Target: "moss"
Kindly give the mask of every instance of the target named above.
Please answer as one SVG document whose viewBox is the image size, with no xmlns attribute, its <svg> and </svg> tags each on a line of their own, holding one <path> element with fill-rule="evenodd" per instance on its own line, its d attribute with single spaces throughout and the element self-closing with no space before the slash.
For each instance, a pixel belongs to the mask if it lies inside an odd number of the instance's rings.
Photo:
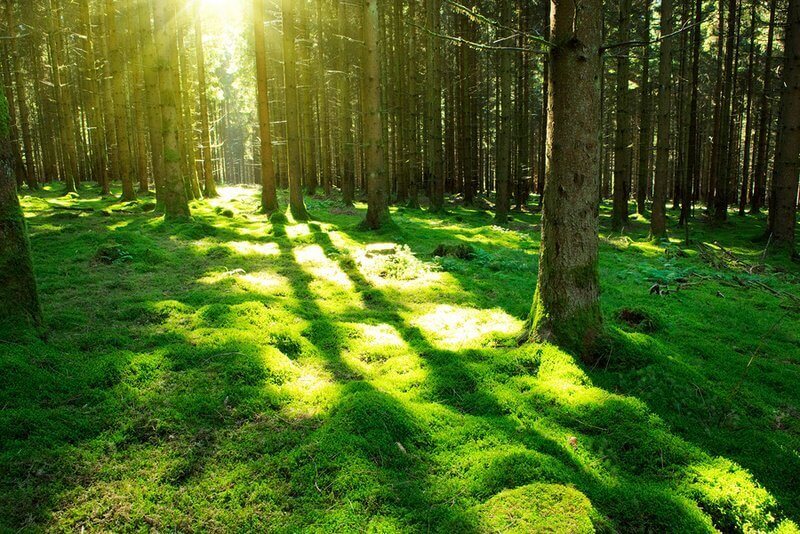
<svg viewBox="0 0 800 534">
<path fill-rule="evenodd" d="M 7 101 L 4 94 L 0 94 L 0 139 L 6 139 L 10 134 L 10 115 Z"/>
<path fill-rule="evenodd" d="M 587 497 L 574 488 L 553 484 L 531 484 L 497 494 L 481 506 L 481 515 L 480 530 L 484 532 L 509 533 L 544 532 L 568 532 L 578 534 L 595 532 L 591 517 L 596 514 Z"/>
</svg>

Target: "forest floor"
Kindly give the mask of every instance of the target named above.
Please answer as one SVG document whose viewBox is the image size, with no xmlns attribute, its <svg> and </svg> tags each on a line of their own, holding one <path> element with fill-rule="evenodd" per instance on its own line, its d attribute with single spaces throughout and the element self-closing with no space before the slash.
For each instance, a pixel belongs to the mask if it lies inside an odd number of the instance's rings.
<svg viewBox="0 0 800 534">
<path fill-rule="evenodd" d="M 123 205 L 89 187 L 73 198 L 54 190 L 23 197 L 47 328 L 46 340 L 30 337 L 0 342 L 0 530 L 112 531 L 544 531 L 796 531 L 800 515 L 800 267 L 775 255 L 762 260 L 765 244 L 750 239 L 764 229 L 765 217 L 731 215 L 729 224 L 715 228 L 693 223 L 693 246 L 682 248 L 678 229 L 672 241 L 648 241 L 646 220 L 635 216 L 625 235 L 608 234 L 608 207 L 602 209 L 601 277 L 603 310 L 609 332 L 608 357 L 592 369 L 552 346 L 515 343 L 534 292 L 539 239 L 539 214 L 515 213 L 507 228 L 493 226 L 491 212 L 452 206 L 444 218 L 419 210 L 393 208 L 394 227 L 378 234 L 357 230 L 365 206 L 350 210 L 323 198 L 307 199 L 312 223 L 270 222 L 256 212 L 258 191 L 224 186 L 221 198 L 193 203 L 193 221 L 167 224 L 152 211 L 152 197 Z M 439 244 L 470 244 L 460 257 L 433 258 Z"/>
</svg>

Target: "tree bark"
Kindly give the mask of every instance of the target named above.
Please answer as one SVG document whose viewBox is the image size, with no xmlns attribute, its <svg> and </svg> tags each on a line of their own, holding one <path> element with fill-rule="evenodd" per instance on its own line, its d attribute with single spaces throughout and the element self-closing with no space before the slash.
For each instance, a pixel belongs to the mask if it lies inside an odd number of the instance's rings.
<svg viewBox="0 0 800 534">
<path fill-rule="evenodd" d="M 270 124 L 270 116 L 266 59 L 266 44 L 263 15 L 264 9 L 264 0 L 253 0 L 256 69 L 257 79 L 257 105 L 259 124 L 260 146 L 260 174 L 262 190 L 261 195 L 261 209 L 263 213 L 273 213 L 279 209 L 277 196 Z M 210 152 L 210 137 L 209 139 L 209 154 Z"/>
<path fill-rule="evenodd" d="M 616 96 L 617 100 L 615 145 L 614 150 L 614 187 L 612 222 L 613 230 L 621 230 L 628 223 L 628 202 L 630 194 L 631 171 L 630 167 L 631 159 L 630 149 L 631 139 L 630 131 L 629 86 L 629 71 L 628 50 L 624 48 L 619 51 L 617 65 Z M 629 41 L 629 34 L 630 0 L 619 0 L 619 22 L 618 41 L 623 42 Z"/>
<path fill-rule="evenodd" d="M 673 23 L 672 0 L 662 0 L 660 10 L 662 39 L 660 43 L 659 62 L 659 77 L 657 131 L 655 172 L 651 221 L 651 234 L 656 237 L 662 237 L 666 235 L 666 198 L 669 175 L 669 169 L 671 98 L 672 81 L 671 77 L 672 59 L 672 38 L 664 38 L 672 33 Z"/>
<path fill-rule="evenodd" d="M 13 164 L 11 147 L 9 107 L 4 95 L 0 92 L 0 303 L 0 326 L 7 326 L 16 331 L 22 323 L 32 326 L 40 326 L 42 321 L 40 305 L 32 265 L 30 250 L 25 221 L 17 197 L 16 182 L 12 169 Z"/>
<path fill-rule="evenodd" d="M 755 214 L 759 213 L 765 199 L 769 135 L 770 113 L 768 96 L 770 92 L 770 84 L 772 73 L 772 63 L 775 21 L 775 15 L 777 2 L 771 2 L 766 53 L 764 60 L 763 87 L 760 95 L 758 137 L 756 148 L 756 162 L 753 174 L 754 190 L 751 200 L 750 213 Z"/>
<path fill-rule="evenodd" d="M 191 217 L 181 170 L 182 155 L 179 150 L 179 123 L 174 82 L 175 78 L 174 72 L 178 67 L 177 31 L 172 0 L 159 0 L 155 2 L 156 10 L 155 29 L 158 53 L 160 100 L 161 106 L 163 159 L 165 219 L 185 219 Z"/>
<path fill-rule="evenodd" d="M 647 193 L 651 177 L 650 170 L 650 153 L 652 137 L 651 126 L 651 107 L 649 69 L 650 55 L 650 46 L 646 45 L 643 49 L 641 88 L 641 96 L 638 171 L 637 190 L 636 196 L 637 200 L 637 213 L 644 215 L 646 210 Z M 644 41 L 650 41 L 650 18 L 651 0 L 645 0 L 644 33 Z"/>
<path fill-rule="evenodd" d="M 300 127 L 300 113 L 298 99 L 295 45 L 294 8 L 295 0 L 282 0 L 283 49 L 286 108 L 287 153 L 289 184 L 290 208 L 293 217 L 298 220 L 308 220 L 308 215 L 303 201 L 302 184 L 302 175 Z"/>
<path fill-rule="evenodd" d="M 365 0 L 363 5 L 362 24 L 363 54 L 362 62 L 363 88 L 364 123 L 365 167 L 368 183 L 368 209 L 363 225 L 370 229 L 377 229 L 390 221 L 388 205 L 389 200 L 388 181 L 385 166 L 385 148 L 383 138 L 383 129 L 380 105 L 381 101 L 380 66 L 378 46 L 379 20 L 377 0 Z"/>
<path fill-rule="evenodd" d="M 553 0 L 550 40 L 554 45 L 550 52 L 549 98 L 547 144 L 547 171 L 542 218 L 542 236 L 538 280 L 531 316 L 531 334 L 533 339 L 553 342 L 578 353 L 587 361 L 593 360 L 602 330 L 602 320 L 599 303 L 598 244 L 598 203 L 599 177 L 598 146 L 600 126 L 599 102 L 600 53 L 602 16 L 600 0 Z M 574 113 L 577 106 L 582 113 Z"/>
<path fill-rule="evenodd" d="M 778 121 L 778 133 L 770 199 L 769 230 L 772 235 L 772 241 L 778 248 L 787 248 L 792 256 L 795 252 L 795 234 L 798 188 L 798 178 L 800 174 L 800 0 L 789 0 L 786 26 L 781 100 Z"/>
</svg>

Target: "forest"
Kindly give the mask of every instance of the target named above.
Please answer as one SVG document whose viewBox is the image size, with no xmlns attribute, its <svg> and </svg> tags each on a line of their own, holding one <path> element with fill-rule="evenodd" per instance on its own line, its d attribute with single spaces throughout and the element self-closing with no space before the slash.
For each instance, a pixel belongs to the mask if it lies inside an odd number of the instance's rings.
<svg viewBox="0 0 800 534">
<path fill-rule="evenodd" d="M 800 258 L 796 243 L 800 173 L 800 0 L 0 0 L 0 501 L 0 532 L 406 532 L 477 533 L 755 532 L 800 533 Z"/>
</svg>

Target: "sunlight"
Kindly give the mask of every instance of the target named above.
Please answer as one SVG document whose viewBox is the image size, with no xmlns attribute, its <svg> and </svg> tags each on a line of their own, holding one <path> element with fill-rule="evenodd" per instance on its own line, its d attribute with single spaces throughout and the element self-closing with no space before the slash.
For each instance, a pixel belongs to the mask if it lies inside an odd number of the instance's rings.
<svg viewBox="0 0 800 534">
<path fill-rule="evenodd" d="M 320 245 L 309 245 L 293 249 L 295 260 L 311 274 L 317 278 L 337 285 L 347 290 L 353 290 L 353 283 L 337 263 L 328 258 Z"/>
<path fill-rule="evenodd" d="M 462 348 L 492 335 L 510 336 L 521 330 L 523 322 L 498 309 L 490 310 L 484 310 L 446 305 L 439 305 L 433 312 L 414 318 L 413 324 L 443 344 L 455 348 Z"/>
</svg>

